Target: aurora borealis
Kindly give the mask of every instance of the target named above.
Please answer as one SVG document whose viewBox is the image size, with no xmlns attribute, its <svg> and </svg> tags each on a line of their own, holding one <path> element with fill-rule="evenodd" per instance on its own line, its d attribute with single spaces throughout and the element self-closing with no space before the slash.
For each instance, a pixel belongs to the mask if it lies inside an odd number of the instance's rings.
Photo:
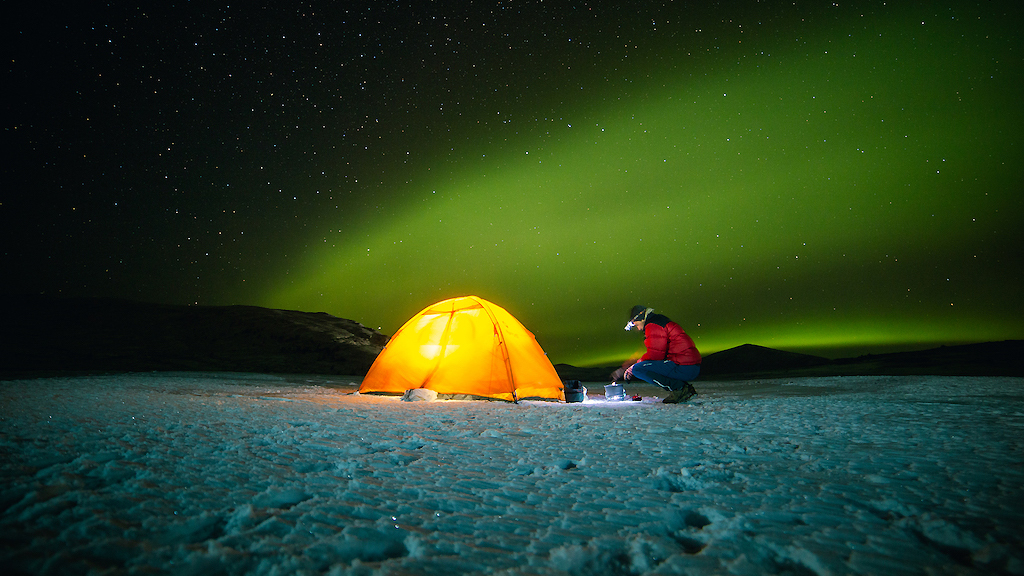
<svg viewBox="0 0 1024 576">
<path fill-rule="evenodd" d="M 154 12 L 116 3 L 86 14 L 83 8 L 3 24 L 14 41 L 5 84 L 20 88 L 5 117 L 6 164 L 1 209 L 5 292 L 116 296 L 173 303 L 242 304 L 327 312 L 391 333 L 419 309 L 447 297 L 474 294 L 501 305 L 532 330 L 554 363 L 609 365 L 635 352 L 641 342 L 621 329 L 630 306 L 644 303 L 680 322 L 705 354 L 745 343 L 833 356 L 968 342 L 1024 338 L 1021 146 L 1024 73 L 1019 11 L 1014 3 L 733 3 L 712 8 L 674 4 L 497 2 L 450 5 L 386 3 L 165 8 Z"/>
</svg>

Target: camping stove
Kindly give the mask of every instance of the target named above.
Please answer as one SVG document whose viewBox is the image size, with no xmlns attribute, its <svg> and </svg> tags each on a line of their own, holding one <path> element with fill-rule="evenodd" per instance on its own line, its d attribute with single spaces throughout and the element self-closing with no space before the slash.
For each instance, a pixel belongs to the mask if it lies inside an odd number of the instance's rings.
<svg viewBox="0 0 1024 576">
<path fill-rule="evenodd" d="M 626 397 L 623 385 L 615 382 L 610 383 L 612 384 L 605 385 L 605 397 L 607 401 L 624 401 Z"/>
</svg>

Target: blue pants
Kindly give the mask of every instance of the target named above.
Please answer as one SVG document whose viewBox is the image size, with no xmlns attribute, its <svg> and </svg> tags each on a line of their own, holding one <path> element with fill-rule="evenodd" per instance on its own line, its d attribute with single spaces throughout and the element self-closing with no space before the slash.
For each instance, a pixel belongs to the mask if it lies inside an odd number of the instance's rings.
<svg viewBox="0 0 1024 576">
<path fill-rule="evenodd" d="M 687 382 L 697 377 L 700 371 L 700 365 L 680 365 L 668 360 L 661 361 L 645 361 L 634 364 L 632 368 L 632 374 L 634 378 L 638 378 L 652 384 L 659 385 L 652 379 L 662 376 Z"/>
</svg>

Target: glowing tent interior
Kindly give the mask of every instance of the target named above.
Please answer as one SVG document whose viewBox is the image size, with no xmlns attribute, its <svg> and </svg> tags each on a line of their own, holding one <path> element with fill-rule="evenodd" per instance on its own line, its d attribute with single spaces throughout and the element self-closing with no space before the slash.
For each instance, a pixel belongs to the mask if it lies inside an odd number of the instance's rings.
<svg viewBox="0 0 1024 576">
<path fill-rule="evenodd" d="M 565 400 L 563 386 L 553 366 L 530 331 L 505 309 L 476 296 L 466 296 L 441 301 L 419 312 L 398 330 L 370 368 L 359 389 L 360 393 L 382 393 L 401 394 L 408 390 L 422 388 L 432 390 L 440 396 L 461 395 L 515 401 L 526 399 Z"/>
</svg>

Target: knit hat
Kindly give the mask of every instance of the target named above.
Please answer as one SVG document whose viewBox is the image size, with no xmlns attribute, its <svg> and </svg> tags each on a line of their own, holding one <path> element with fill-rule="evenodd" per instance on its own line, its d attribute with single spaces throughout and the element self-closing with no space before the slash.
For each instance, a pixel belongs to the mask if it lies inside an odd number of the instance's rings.
<svg viewBox="0 0 1024 576">
<path fill-rule="evenodd" d="M 650 313 L 654 309 L 650 309 L 643 305 L 638 305 L 631 308 L 630 315 L 630 321 L 637 320 L 642 314 L 646 319 L 646 315 Z"/>
<path fill-rule="evenodd" d="M 643 305 L 636 305 L 631 309 L 630 318 L 625 327 L 626 332 L 630 330 L 634 327 L 634 322 L 638 320 L 646 320 L 647 316 L 653 311 L 653 308 L 649 308 Z"/>
</svg>

